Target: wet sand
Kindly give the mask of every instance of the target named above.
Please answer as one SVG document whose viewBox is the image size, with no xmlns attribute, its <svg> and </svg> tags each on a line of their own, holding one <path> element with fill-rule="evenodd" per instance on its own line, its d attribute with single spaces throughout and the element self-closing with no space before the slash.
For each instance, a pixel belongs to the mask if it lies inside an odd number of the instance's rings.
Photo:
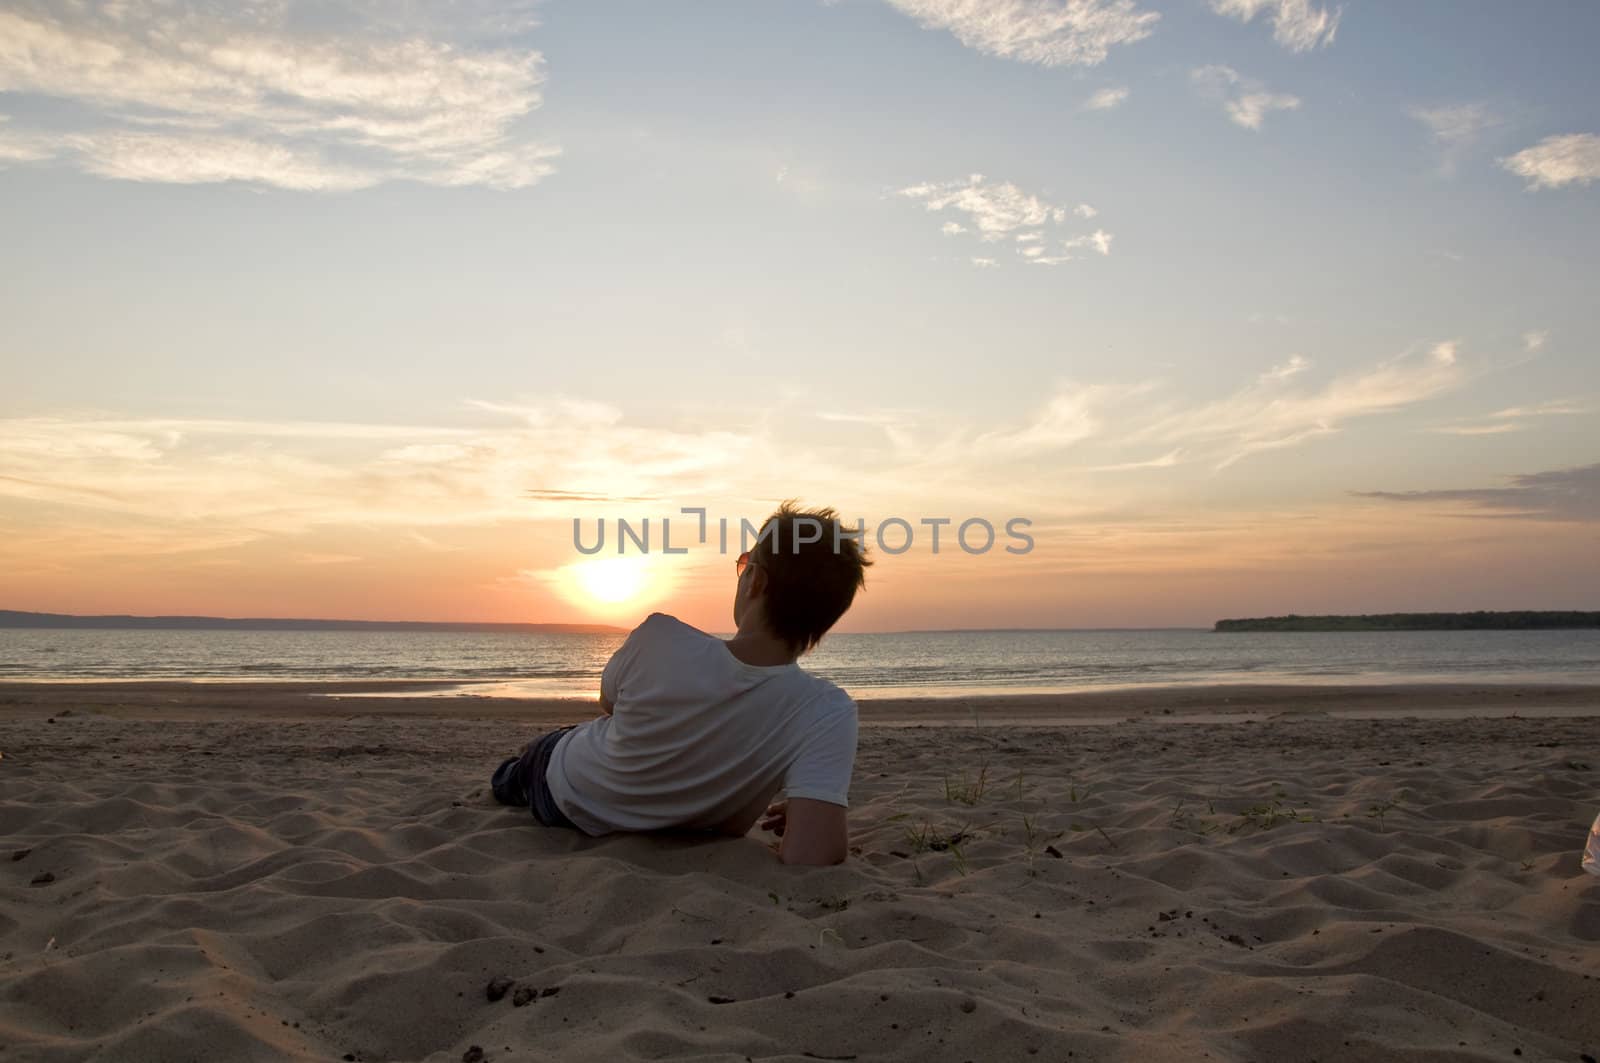
<svg viewBox="0 0 1600 1063">
<path fill-rule="evenodd" d="M 1176 722 L 1321 713 L 1340 717 L 1530 715 L 1600 715 L 1600 685 L 1453 683 L 1408 684 L 1230 685 L 1107 688 L 1056 694 L 981 693 L 950 698 L 858 697 L 862 724 L 998 723 L 1042 725 L 1081 722 L 1104 722 L 1160 716 Z M 596 710 L 588 699 L 503 697 L 445 693 L 461 689 L 458 681 L 334 681 L 210 682 L 156 681 L 0 682 L 0 715 L 30 719 L 67 711 L 123 718 L 210 720 L 234 712 L 262 718 L 351 718 L 375 716 L 413 716 L 525 721 L 532 726 L 551 726 L 589 719 Z"/>
</svg>

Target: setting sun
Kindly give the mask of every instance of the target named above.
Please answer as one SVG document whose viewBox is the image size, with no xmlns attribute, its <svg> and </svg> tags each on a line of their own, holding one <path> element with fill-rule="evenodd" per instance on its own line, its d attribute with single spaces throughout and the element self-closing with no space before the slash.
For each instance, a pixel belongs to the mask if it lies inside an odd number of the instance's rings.
<svg viewBox="0 0 1600 1063">
<path fill-rule="evenodd" d="M 652 558 L 645 554 L 577 562 L 559 569 L 560 589 L 578 604 L 609 606 L 630 602 L 659 593 L 661 581 L 659 573 L 653 571 Z"/>
</svg>

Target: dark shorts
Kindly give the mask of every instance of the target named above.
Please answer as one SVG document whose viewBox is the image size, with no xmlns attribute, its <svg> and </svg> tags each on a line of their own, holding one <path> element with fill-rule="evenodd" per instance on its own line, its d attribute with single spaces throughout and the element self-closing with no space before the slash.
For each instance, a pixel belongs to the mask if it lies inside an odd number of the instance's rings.
<svg viewBox="0 0 1600 1063">
<path fill-rule="evenodd" d="M 546 781 L 547 769 L 555 747 L 563 735 L 573 728 L 565 727 L 542 735 L 529 744 L 521 755 L 504 760 L 491 778 L 491 788 L 496 800 L 502 804 L 521 807 L 529 807 L 534 818 L 545 826 L 578 829 L 566 816 L 556 803 Z"/>
</svg>

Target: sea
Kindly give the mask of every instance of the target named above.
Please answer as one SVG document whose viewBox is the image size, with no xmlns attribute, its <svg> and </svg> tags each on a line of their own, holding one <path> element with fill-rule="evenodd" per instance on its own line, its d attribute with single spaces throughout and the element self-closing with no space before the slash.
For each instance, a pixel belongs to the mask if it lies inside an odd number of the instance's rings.
<svg viewBox="0 0 1600 1063">
<path fill-rule="evenodd" d="M 958 697 L 984 693 L 1051 693 L 1123 687 L 1259 683 L 1381 684 L 1399 682 L 1600 683 L 1600 630 L 1220 633 L 1196 629 L 1151 630 L 990 630 L 831 634 L 802 664 L 859 697 Z M 0 629 L 0 680 L 65 681 L 104 680 L 423 680 L 443 684 L 430 692 L 592 698 L 602 669 L 623 634 L 97 629 Z"/>
</svg>

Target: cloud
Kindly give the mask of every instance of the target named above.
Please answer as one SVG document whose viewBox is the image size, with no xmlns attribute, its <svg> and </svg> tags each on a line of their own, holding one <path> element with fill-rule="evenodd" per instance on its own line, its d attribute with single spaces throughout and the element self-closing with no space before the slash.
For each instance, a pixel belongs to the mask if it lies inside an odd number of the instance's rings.
<svg viewBox="0 0 1600 1063">
<path fill-rule="evenodd" d="M 1523 426 L 1517 423 L 1509 422 L 1472 425 L 1455 425 L 1439 426 L 1428 430 L 1434 433 L 1467 436 L 1490 435 L 1504 434 L 1521 430 Z"/>
<path fill-rule="evenodd" d="M 1308 0 L 1212 0 L 1212 9 L 1218 14 L 1249 22 L 1265 10 L 1273 25 L 1274 39 L 1290 51 L 1300 53 L 1333 43 L 1342 15 L 1342 8 L 1314 8 Z"/>
<path fill-rule="evenodd" d="M 1578 416 L 1591 414 L 1595 408 L 1591 401 L 1576 399 L 1560 399 L 1527 405 L 1505 408 L 1489 414 L 1486 419 L 1475 422 L 1461 422 L 1433 427 L 1428 430 L 1434 433 L 1467 436 L 1504 434 L 1524 430 L 1530 421 L 1545 417 Z"/>
<path fill-rule="evenodd" d="M 1167 468 L 1179 465 L 1183 452 L 1182 448 L 1176 448 L 1156 458 L 1142 461 L 1134 461 L 1090 467 L 1090 471 L 1102 472 L 1107 471 L 1125 471 L 1154 468 Z"/>
<path fill-rule="evenodd" d="M 1069 250 L 1073 250 L 1087 247 L 1093 249 L 1101 255 L 1109 255 L 1113 235 L 1103 230 L 1096 229 L 1093 233 L 1076 237 L 1063 241 L 1063 247 Z"/>
<path fill-rule="evenodd" d="M 605 484 L 607 499 L 653 497 L 674 491 L 706 494 L 740 470 L 735 453 L 765 450 L 753 432 L 677 429 L 629 425 L 614 408 L 579 401 L 530 405 L 478 404 L 490 422 L 471 428 L 302 422 L 142 419 L 86 415 L 0 419 L 0 498 L 72 505 L 150 519 L 197 525 L 242 536 L 296 534 L 320 525 L 409 526 L 467 525 L 525 518 L 542 506 L 569 511 L 587 484 Z"/>
<path fill-rule="evenodd" d="M 1160 15 L 1139 10 L 1132 0 L 888 0 L 892 7 L 917 20 L 924 28 L 948 30 L 963 44 L 984 54 L 1049 67 L 1068 65 L 1094 66 L 1104 61 L 1112 47 L 1134 43 L 1150 36 Z"/>
<path fill-rule="evenodd" d="M 1196 478 L 1151 475 L 1165 467 L 1222 470 L 1265 453 L 1336 435 L 1358 420 L 1414 407 L 1468 379 L 1448 342 L 1315 383 L 1305 359 L 1290 357 L 1209 399 L 1197 400 L 1158 381 L 1057 383 L 1024 415 L 994 419 L 952 411 L 771 409 L 716 431 L 664 416 L 658 406 L 643 420 L 609 404 L 564 399 L 476 402 L 452 411 L 451 426 L 127 417 L 86 413 L 0 418 L 0 505 L 18 526 L 50 529 L 24 552 L 35 558 L 63 558 L 60 543 L 74 537 L 73 555 L 166 556 L 276 541 L 330 553 L 359 553 L 374 543 L 460 546 L 459 530 L 548 520 L 564 526 L 579 515 L 672 511 L 678 504 L 708 504 L 730 510 L 768 496 L 776 469 L 787 493 L 883 512 L 925 503 L 930 482 L 948 504 L 979 512 L 1009 509 L 1020 496 L 1043 512 L 1070 513 L 1121 503 L 1116 492 L 1176 489 Z M 15 536 L 0 552 L 18 551 Z"/>
<path fill-rule="evenodd" d="M 972 265 L 980 269 L 989 269 L 998 267 L 998 263 L 996 259 L 987 257 L 972 257 L 971 260 Z"/>
<path fill-rule="evenodd" d="M 334 191 L 364 188 L 376 183 L 370 170 L 334 163 L 319 152 L 287 145 L 233 137 L 124 133 L 99 136 L 71 136 L 64 142 L 78 151 L 80 168 L 97 176 L 125 180 L 185 184 L 210 183 L 238 180 L 303 191 Z"/>
<path fill-rule="evenodd" d="M 10 162 L 28 162 L 44 160 L 54 155 L 54 150 L 38 138 L 25 133 L 19 133 L 7 124 L 10 120 L 8 116 L 0 115 L 0 165 Z"/>
<path fill-rule="evenodd" d="M 916 483 L 924 473 L 954 482 L 964 477 L 993 487 L 1012 469 L 1046 469 L 1057 476 L 1063 452 L 1080 451 L 1086 459 L 1076 468 L 1095 473 L 1132 471 L 1192 464 L 1219 472 L 1251 457 L 1340 433 L 1353 422 L 1414 407 L 1458 387 L 1468 378 L 1458 359 L 1456 344 L 1448 341 L 1417 349 L 1315 385 L 1303 382 L 1311 367 L 1305 358 L 1294 355 L 1217 399 L 1197 401 L 1173 394 L 1159 379 L 1127 384 L 1067 382 L 1059 384 L 1039 408 L 1019 424 L 975 433 L 951 426 L 948 415 L 928 417 L 933 433 L 917 433 L 908 415 L 897 427 L 897 456 L 908 463 L 895 469 L 898 479 Z"/>
<path fill-rule="evenodd" d="M 974 174 L 967 181 L 940 184 L 926 183 L 901 189 L 899 195 L 921 201 L 929 211 L 956 210 L 969 215 L 983 240 L 993 242 L 1018 229 L 1065 221 L 1066 208 L 1051 205 L 1035 196 L 1024 193 L 1014 183 L 990 183 L 982 174 Z"/>
<path fill-rule="evenodd" d="M 1310 361 L 1299 355 L 1292 355 L 1286 363 L 1274 366 L 1262 375 L 1261 380 L 1265 382 L 1273 382 L 1286 380 L 1305 371 L 1310 368 Z"/>
<path fill-rule="evenodd" d="M 1547 137 L 1534 146 L 1498 160 L 1503 169 L 1527 179 L 1527 189 L 1557 188 L 1572 184 L 1587 185 L 1600 177 L 1600 137 L 1593 134 L 1571 134 Z"/>
<path fill-rule="evenodd" d="M 1098 90 L 1091 95 L 1082 106 L 1087 110 L 1109 110 L 1117 107 L 1127 100 L 1131 91 L 1125 87 L 1106 87 Z"/>
<path fill-rule="evenodd" d="M 1441 342 L 1424 352 L 1411 351 L 1367 370 L 1341 376 L 1314 390 L 1290 387 L 1310 366 L 1297 356 L 1261 375 L 1254 383 L 1220 400 L 1153 411 L 1146 423 L 1129 431 L 1128 442 L 1182 444 L 1189 455 L 1223 469 L 1253 454 L 1294 445 L 1340 431 L 1349 421 L 1395 411 L 1419 403 L 1458 386 L 1464 378 L 1454 342 Z"/>
<path fill-rule="evenodd" d="M 1240 74 L 1232 68 L 1224 65 L 1210 65 L 1194 69 L 1191 73 L 1192 82 L 1203 94 L 1222 103 L 1224 111 L 1235 124 L 1254 131 L 1260 129 L 1267 114 L 1277 110 L 1293 110 L 1299 108 L 1301 100 L 1295 96 L 1269 92 L 1261 82 Z"/>
<path fill-rule="evenodd" d="M 1109 389 L 1093 386 L 1068 386 L 1046 401 L 1041 410 L 1020 428 L 996 430 L 980 434 L 962 446 L 968 459 L 979 458 L 986 460 L 1021 457 L 1063 450 L 1095 435 L 1101 429 L 1097 411 Z"/>
<path fill-rule="evenodd" d="M 1486 105 L 1478 103 L 1429 108 L 1412 108 L 1411 116 L 1426 126 L 1435 142 L 1452 147 L 1464 147 L 1476 141 L 1484 130 L 1497 123 L 1497 119 L 1490 113 Z"/>
<path fill-rule="evenodd" d="M 1463 508 L 1485 517 L 1575 522 L 1600 521 L 1600 463 L 1586 466 L 1511 476 L 1509 486 L 1495 488 L 1423 490 L 1400 492 L 1358 492 L 1356 496 L 1400 503 L 1443 506 L 1450 508 Z"/>
<path fill-rule="evenodd" d="M 1441 174 L 1452 176 L 1460 157 L 1476 143 L 1487 129 L 1499 124 L 1499 119 L 1481 102 L 1428 108 L 1413 108 L 1410 112 L 1412 117 L 1427 127 L 1431 140 L 1439 149 Z"/>
<path fill-rule="evenodd" d="M 542 501 L 603 503 L 662 501 L 658 497 L 647 495 L 621 496 L 598 492 L 590 492 L 549 489 L 532 489 L 524 493 L 525 497 Z"/>
<path fill-rule="evenodd" d="M 1071 217 L 1089 218 L 1099 213 L 1084 203 L 1073 208 L 1051 203 L 1025 192 L 1010 182 L 993 182 L 976 173 L 965 181 L 921 184 L 900 189 L 898 195 L 919 202 L 930 212 L 955 211 L 966 215 L 971 227 L 957 222 L 944 222 L 940 230 L 948 236 L 974 231 L 980 243 L 994 243 L 1011 237 L 1020 257 L 1039 264 L 1056 265 L 1072 259 L 1072 251 L 1089 247 L 1103 255 L 1109 254 L 1113 235 L 1100 228 L 1089 234 L 1059 239 L 1060 253 L 1048 255 L 1040 244 L 1049 230 L 1069 224 Z"/>
<path fill-rule="evenodd" d="M 1494 412 L 1490 416 L 1497 419 L 1523 418 L 1551 416 L 1583 415 L 1593 411 L 1592 404 L 1583 400 L 1569 399 L 1561 399 L 1525 406 L 1511 407 Z"/>
<path fill-rule="evenodd" d="M 422 20 L 415 7 L 409 25 L 382 8 L 330 7 L 286 0 L 263 5 L 129 0 L 69 5 L 22 3 L 0 12 L 0 88 L 34 114 L 24 134 L 35 158 L 59 157 L 91 173 L 114 179 L 182 183 L 238 181 L 297 190 L 350 190 L 398 179 L 448 186 L 527 187 L 551 172 L 556 148 L 526 135 L 525 120 L 542 103 L 543 59 L 539 53 L 511 43 L 481 44 L 477 36 L 516 37 L 527 24 L 512 17 L 461 21 L 472 33 L 464 41 Z M 471 3 L 451 12 L 470 15 Z"/>
</svg>

